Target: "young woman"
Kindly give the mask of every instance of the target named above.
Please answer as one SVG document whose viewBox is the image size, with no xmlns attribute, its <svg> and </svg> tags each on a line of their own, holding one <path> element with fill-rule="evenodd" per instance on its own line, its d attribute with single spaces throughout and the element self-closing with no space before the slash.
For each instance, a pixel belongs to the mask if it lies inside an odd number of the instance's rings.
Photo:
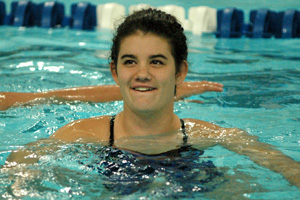
<svg viewBox="0 0 300 200">
<path fill-rule="evenodd" d="M 117 148 L 139 153 L 143 155 L 161 155 L 167 152 L 172 152 L 188 145 L 201 150 L 216 145 L 220 145 L 239 154 L 247 156 L 257 164 L 280 173 L 291 183 L 300 188 L 300 164 L 269 145 L 258 141 L 256 137 L 236 128 L 223 128 L 208 122 L 190 118 L 180 119 L 174 112 L 174 97 L 184 83 L 188 70 L 186 37 L 181 26 L 174 17 L 163 12 L 153 9 L 147 9 L 135 13 L 127 17 L 123 23 L 119 26 L 113 40 L 110 68 L 114 80 L 119 87 L 124 103 L 124 110 L 115 116 L 102 116 L 74 121 L 56 131 L 50 138 L 70 142 L 88 141 L 97 142 Z M 30 153 L 24 151 L 18 151 L 11 154 L 7 161 L 7 166 L 11 163 L 30 163 L 36 161 L 36 157 L 29 156 L 23 158 Z"/>
</svg>

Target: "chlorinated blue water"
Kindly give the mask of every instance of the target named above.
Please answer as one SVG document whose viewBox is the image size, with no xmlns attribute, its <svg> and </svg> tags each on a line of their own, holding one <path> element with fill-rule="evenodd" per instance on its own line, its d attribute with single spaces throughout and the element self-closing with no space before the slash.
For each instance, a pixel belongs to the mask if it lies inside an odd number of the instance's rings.
<svg viewBox="0 0 300 200">
<path fill-rule="evenodd" d="M 201 37 L 189 36 L 189 59 L 190 69 L 187 81 L 209 80 L 224 83 L 225 91 L 221 93 L 208 93 L 191 97 L 190 100 L 202 100 L 203 104 L 188 102 L 176 102 L 175 111 L 181 118 L 191 117 L 212 122 L 224 127 L 237 127 L 259 137 L 259 140 L 273 145 L 294 159 L 300 161 L 300 136 L 299 123 L 300 119 L 299 90 L 300 75 L 299 70 L 299 40 L 276 40 L 226 39 L 218 40 L 211 36 Z M 110 32 L 85 32 L 66 30 L 47 30 L 36 28 L 21 30 L 9 27 L 1 28 L 7 34 L 1 40 L 0 68 L 1 84 L 1 91 L 35 92 L 68 87 L 91 85 L 114 84 L 109 71 L 107 57 L 110 45 Z M 300 193 L 298 189 L 292 186 L 280 175 L 258 166 L 246 158 L 217 146 L 206 151 L 194 161 L 199 163 L 212 161 L 217 173 L 226 174 L 216 178 L 216 185 L 208 186 L 217 188 L 205 193 L 190 190 L 181 192 L 178 182 L 168 182 L 162 174 L 153 178 L 154 184 L 146 184 L 144 190 L 125 195 L 135 199 L 139 197 L 167 198 L 177 196 L 191 198 L 219 198 L 220 190 L 229 194 L 252 199 L 275 199 L 279 196 L 286 199 L 299 197 Z M 60 145 L 56 153 L 45 156 L 40 163 L 33 167 L 43 172 L 22 189 L 28 192 L 27 196 L 44 197 L 46 193 L 50 200 L 54 197 L 71 198 L 89 198 L 93 196 L 120 197 L 124 198 L 124 194 L 109 190 L 104 186 L 110 183 L 96 172 L 97 164 L 88 164 L 104 159 L 95 153 L 95 149 L 105 150 L 105 146 L 93 144 L 89 145 Z M 60 127 L 74 120 L 94 116 L 115 114 L 122 110 L 122 102 L 99 103 L 79 102 L 59 102 L 49 100 L 45 102 L 37 102 L 1 111 L 0 130 L 1 134 L 0 161 L 1 166 L 10 152 L 31 142 L 48 137 Z M 4 172 L 1 176 L 1 192 L 4 198 L 14 196 L 9 188 L 13 184 Z M 156 183 L 163 185 L 164 189 L 153 187 Z M 83 155 L 89 157 L 89 161 L 83 161 Z M 234 187 L 238 182 L 242 187 Z M 119 159 L 120 165 L 123 159 Z"/>
<path fill-rule="evenodd" d="M 35 176 L 20 183 L 21 187 L 12 189 L 15 180 L 10 178 L 8 173 L 0 173 L 0 190 L 1 198 L 8 199 L 18 198 L 18 194 L 23 194 L 23 199 L 92 199 L 96 198 L 117 199 L 157 199 L 168 198 L 193 199 L 296 199 L 300 197 L 300 190 L 291 185 L 280 175 L 253 163 L 248 157 L 239 155 L 218 146 L 208 149 L 203 152 L 187 149 L 181 157 L 174 160 L 141 158 L 129 152 L 113 149 L 97 144 L 56 144 L 46 139 L 32 148 L 36 151 L 43 151 L 45 154 L 36 165 L 30 166 L 31 170 L 40 172 Z M 271 144 L 295 160 L 300 161 L 300 88 L 300 39 L 294 39 L 216 39 L 213 35 L 197 36 L 187 33 L 189 40 L 189 73 L 186 81 L 210 80 L 224 83 L 225 90 L 221 93 L 207 93 L 190 97 L 189 100 L 199 100 L 205 103 L 197 103 L 189 101 L 176 102 L 174 110 L 180 118 L 195 118 L 211 122 L 224 127 L 236 127 L 246 130 L 249 134 L 258 136 L 260 141 Z M 0 91 L 37 92 L 79 86 L 113 84 L 108 65 L 111 32 L 105 31 L 84 32 L 65 29 L 57 29 L 49 30 L 37 28 L 28 28 L 0 27 L 1 36 L 0 41 Z M 0 112 L 0 165 L 3 165 L 7 157 L 11 152 L 29 143 L 48 137 L 65 124 L 78 119 L 101 115 L 112 115 L 122 111 L 122 102 L 97 103 L 85 102 L 60 102 L 53 99 L 15 107 Z M 20 169 L 16 169 L 15 176 L 21 176 Z M 287 1 L 286 7 L 294 2 Z"/>
</svg>

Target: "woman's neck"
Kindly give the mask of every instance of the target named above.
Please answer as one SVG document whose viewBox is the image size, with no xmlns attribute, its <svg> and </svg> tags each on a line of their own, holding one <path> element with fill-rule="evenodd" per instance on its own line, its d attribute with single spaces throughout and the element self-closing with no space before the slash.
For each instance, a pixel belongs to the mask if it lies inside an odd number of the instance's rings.
<svg viewBox="0 0 300 200">
<path fill-rule="evenodd" d="M 162 134 L 171 131 L 173 131 L 180 128 L 181 124 L 179 118 L 174 114 L 173 109 L 169 111 L 165 110 L 161 112 L 160 111 L 151 113 L 147 112 L 134 112 L 131 110 L 124 108 L 123 112 L 119 113 L 116 119 L 117 126 L 115 128 L 116 137 L 131 136 L 138 136 L 153 135 Z"/>
</svg>

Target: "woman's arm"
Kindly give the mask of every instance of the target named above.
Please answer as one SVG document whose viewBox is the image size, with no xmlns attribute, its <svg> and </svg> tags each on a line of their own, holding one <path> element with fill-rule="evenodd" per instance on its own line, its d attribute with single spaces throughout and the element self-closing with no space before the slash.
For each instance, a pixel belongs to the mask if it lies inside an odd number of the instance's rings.
<svg viewBox="0 0 300 200">
<path fill-rule="evenodd" d="M 16 197 L 20 198 L 28 196 L 28 189 L 27 185 L 34 182 L 42 177 L 44 173 L 39 169 L 35 169 L 30 167 L 34 164 L 39 162 L 39 160 L 42 156 L 47 155 L 55 154 L 57 150 L 62 149 L 60 148 L 66 144 L 61 141 L 48 139 L 42 139 L 35 142 L 30 143 L 23 147 L 19 149 L 12 152 L 6 160 L 4 166 L 0 166 L 0 173 L 8 175 L 8 178 L 12 184 L 9 186 L 12 194 Z"/>
<path fill-rule="evenodd" d="M 183 99 L 194 95 L 201 94 L 205 92 L 222 92 L 223 90 L 223 84 L 217 82 L 203 81 L 197 81 L 193 82 L 183 82 L 181 86 L 177 88 L 176 98 L 174 99 L 179 100 Z"/>
<path fill-rule="evenodd" d="M 233 151 L 239 154 L 247 156 L 258 165 L 265 167 L 275 172 L 280 173 L 292 184 L 296 186 L 300 189 L 300 162 L 296 161 L 293 159 L 285 155 L 275 147 L 271 145 L 258 141 L 256 136 L 250 136 L 247 132 L 237 129 L 230 129 L 221 137 L 220 144 L 229 150 Z"/>
<path fill-rule="evenodd" d="M 52 98 L 56 100 L 62 100 L 60 101 L 71 100 L 89 101 L 94 102 L 104 102 L 122 100 L 119 87 L 116 85 L 101 85 L 99 86 L 86 86 L 70 88 L 56 90 L 52 90 L 45 92 L 32 93 L 12 92 L 0 92 L 0 110 L 4 110 L 10 107 L 20 105 L 34 100 L 41 99 L 47 99 Z"/>
<path fill-rule="evenodd" d="M 0 110 L 4 110 L 10 107 L 15 106 L 22 104 L 27 103 L 34 100 L 52 98 L 57 99 L 62 101 L 67 100 L 75 100 L 95 102 L 105 102 L 122 100 L 122 98 L 119 87 L 116 85 L 100 85 L 98 86 L 88 86 L 69 88 L 57 90 L 53 90 L 45 92 L 33 93 L 6 92 L 0 92 Z M 179 86 L 177 93 L 176 100 L 182 99 L 196 94 L 200 94 L 204 92 L 209 91 L 221 92 L 223 89 L 223 85 L 219 83 L 214 82 L 202 81 L 196 82 L 184 82 L 180 88 Z"/>
<path fill-rule="evenodd" d="M 1 167 L 4 169 L 12 168 L 20 165 L 21 166 L 25 166 L 29 164 L 33 164 L 38 162 L 41 156 L 46 155 L 53 153 L 58 150 L 61 146 L 66 144 L 65 142 L 58 140 L 46 138 L 47 139 L 41 139 L 37 141 L 27 144 L 23 147 L 13 151 L 11 153 L 8 157 L 5 162 L 5 165 Z"/>
</svg>

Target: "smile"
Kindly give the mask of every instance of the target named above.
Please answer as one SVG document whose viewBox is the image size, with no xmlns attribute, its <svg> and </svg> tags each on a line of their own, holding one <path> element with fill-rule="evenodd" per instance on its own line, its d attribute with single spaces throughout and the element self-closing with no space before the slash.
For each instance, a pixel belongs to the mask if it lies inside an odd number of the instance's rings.
<svg viewBox="0 0 300 200">
<path fill-rule="evenodd" d="M 136 87 L 131 89 L 142 92 L 145 92 L 154 90 L 156 88 L 146 87 Z"/>
</svg>

